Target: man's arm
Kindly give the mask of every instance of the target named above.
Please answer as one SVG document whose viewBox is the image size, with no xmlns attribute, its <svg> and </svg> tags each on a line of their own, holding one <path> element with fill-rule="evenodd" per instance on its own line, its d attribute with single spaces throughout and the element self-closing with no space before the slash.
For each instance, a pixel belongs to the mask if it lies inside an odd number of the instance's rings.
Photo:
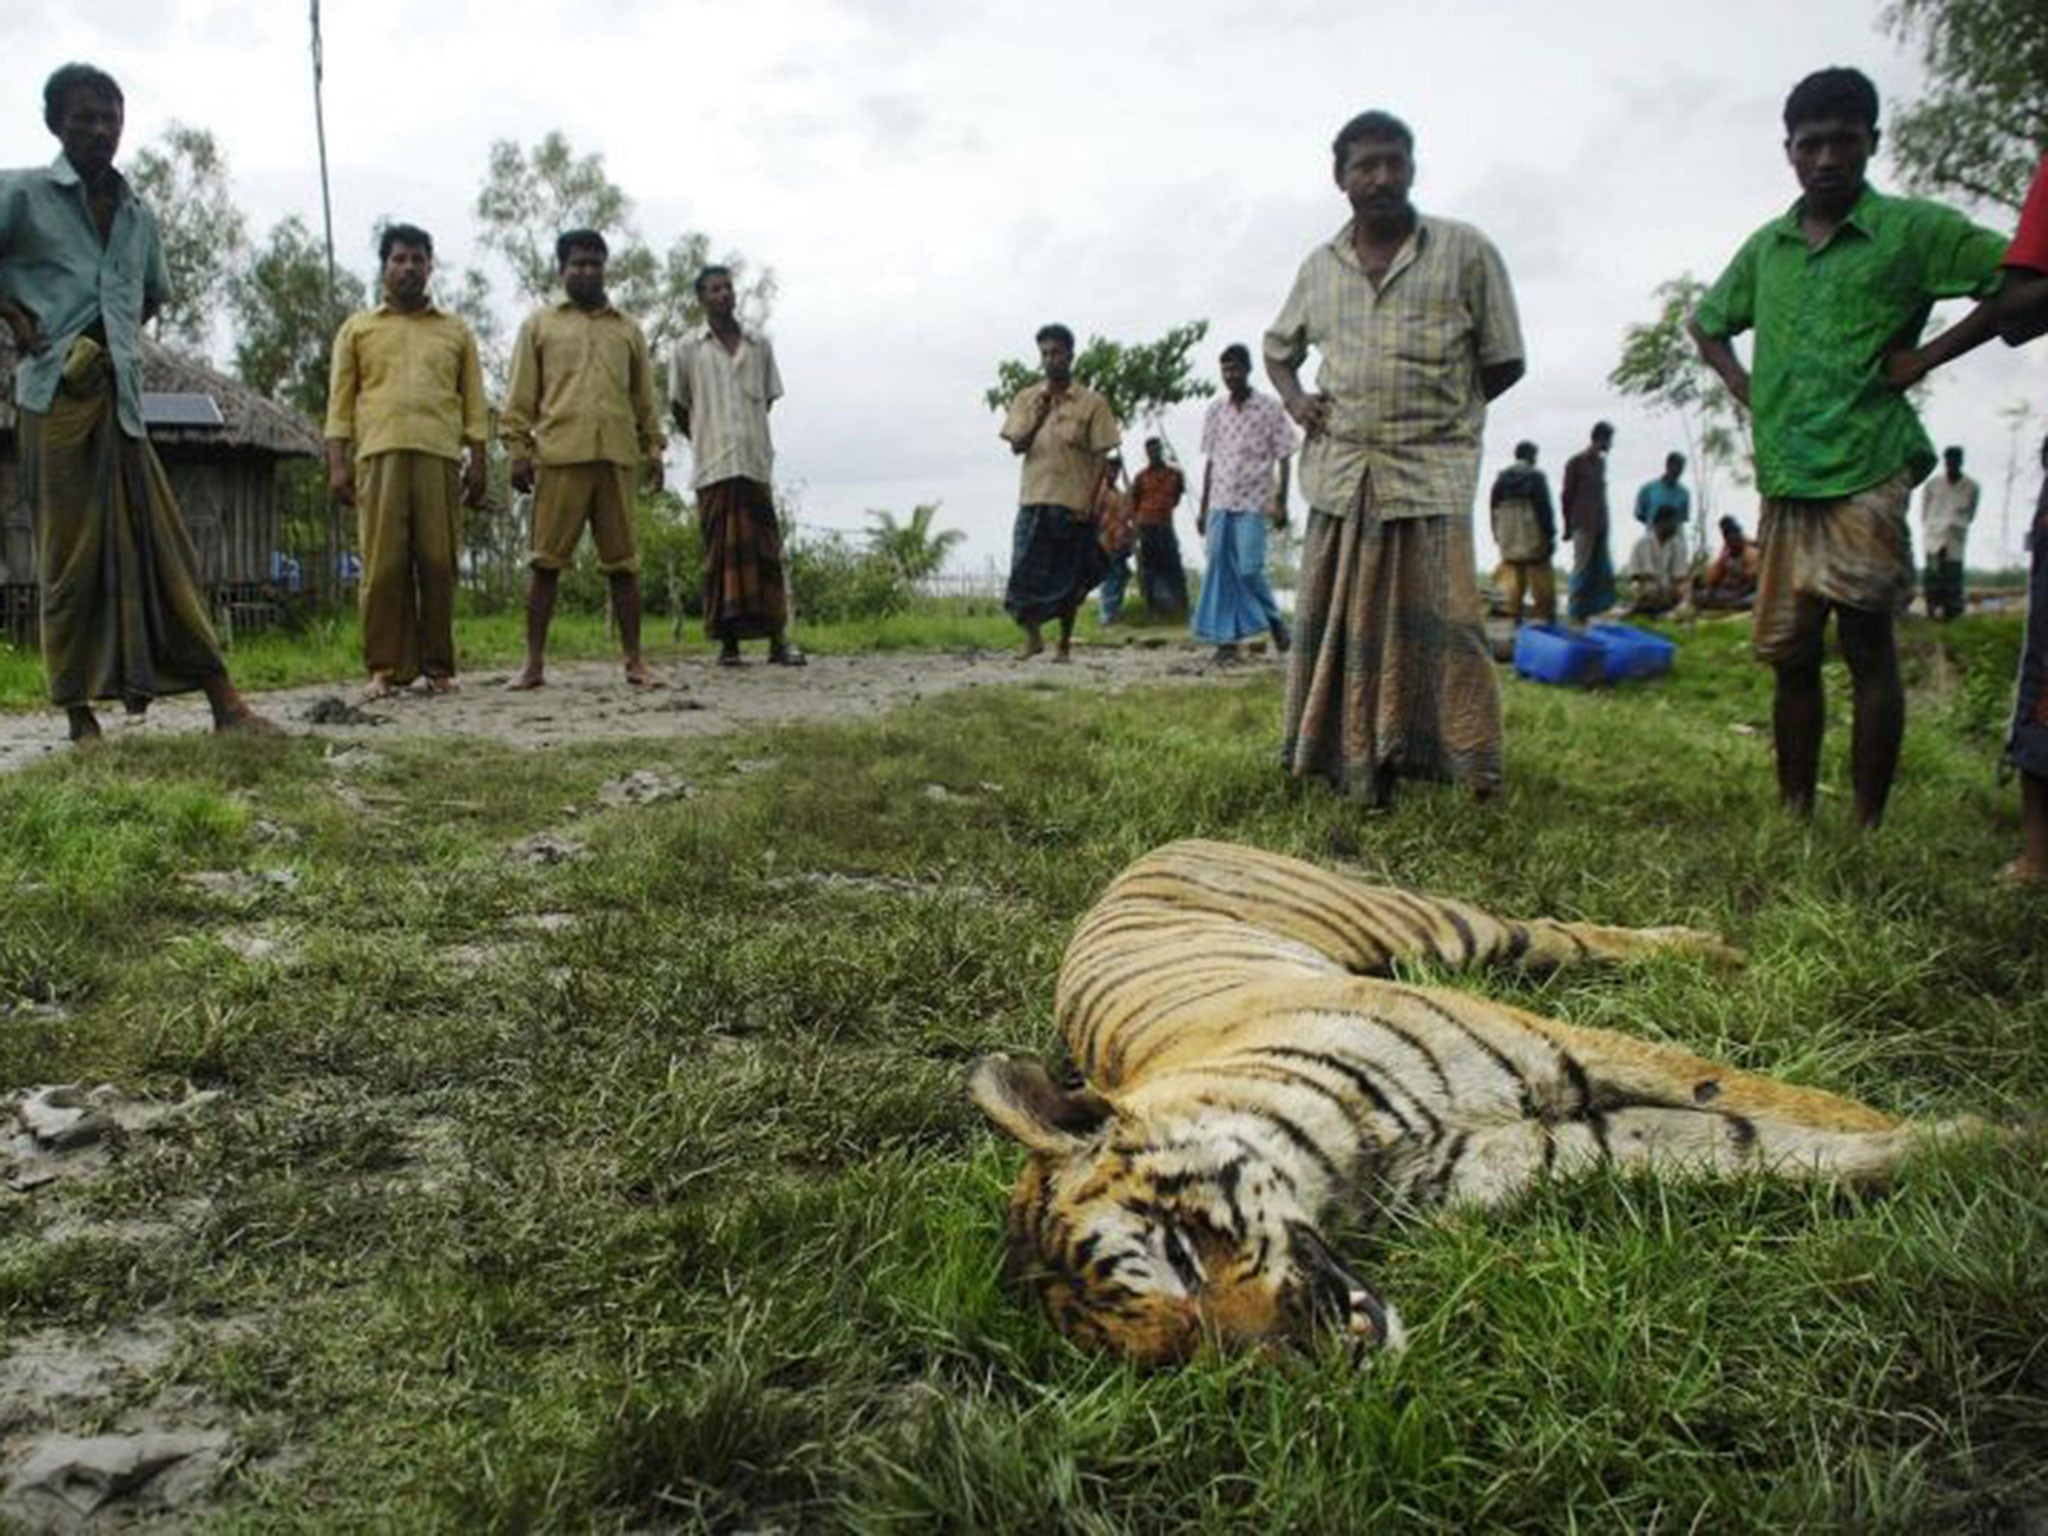
<svg viewBox="0 0 2048 1536">
<path fill-rule="evenodd" d="M 1263 337 L 1262 354 L 1267 376 L 1288 416 L 1311 437 L 1325 430 L 1330 406 L 1324 397 L 1310 393 L 1303 387 L 1298 370 L 1306 360 L 1309 344 L 1308 299 L 1311 282 L 1310 263 L 1303 264 L 1279 315 Z"/>
<path fill-rule="evenodd" d="M 1278 479 L 1276 496 L 1272 508 L 1272 522 L 1277 529 L 1287 526 L 1290 477 L 1290 460 L 1283 456 L 1278 463 Z"/>
<path fill-rule="evenodd" d="M 1000 434 L 1012 447 L 1013 453 L 1020 456 L 1028 452 L 1035 438 L 1049 417 L 1053 406 L 1053 397 L 1049 387 L 1041 387 L 1035 399 L 1027 405 L 1025 398 L 1028 387 L 1012 401 Z"/>
<path fill-rule="evenodd" d="M 644 333 L 636 324 L 632 329 L 629 365 L 629 391 L 640 438 L 640 445 L 646 464 L 646 484 L 650 493 L 658 493 L 664 488 L 665 478 L 663 459 L 666 443 L 661 427 L 660 411 L 654 395 L 650 349 Z"/>
<path fill-rule="evenodd" d="M 1997 335 L 2017 347 L 2048 331 L 2048 273 L 2009 268 L 1999 291 L 1990 298 L 1980 302 L 1963 320 L 1917 347 L 1894 352 L 1884 360 L 1886 381 L 1899 390 L 1910 388 L 1934 370 L 1969 353 Z"/>
<path fill-rule="evenodd" d="M 344 507 L 356 505 L 353 469 L 353 445 L 359 376 L 355 353 L 353 320 L 344 321 L 336 334 L 331 351 L 329 401 L 325 427 L 327 476 L 331 496 Z"/>
<path fill-rule="evenodd" d="M 1470 269 L 1477 323 L 1475 336 L 1482 394 L 1489 403 L 1514 386 L 1526 373 L 1526 352 L 1519 324 L 1518 308 L 1503 257 L 1491 241 L 1481 238 L 1477 260 Z"/>
<path fill-rule="evenodd" d="M 1700 356 L 1744 410 L 1751 409 L 1751 375 L 1734 350 L 1731 339 L 1754 325 L 1757 260 L 1754 235 L 1739 251 L 1687 319 L 1687 330 Z"/>
<path fill-rule="evenodd" d="M 1710 335 L 1700 327 L 1697 317 L 1688 318 L 1687 329 L 1701 358 L 1720 379 L 1732 397 L 1746 410 L 1750 408 L 1750 376 L 1734 349 L 1729 339 Z"/>
<path fill-rule="evenodd" d="M 515 491 L 530 492 L 534 485 L 535 432 L 540 391 L 540 360 L 534 316 L 521 323 L 514 344 L 507 395 L 499 420 L 500 439 L 510 459 L 510 482 Z"/>
<path fill-rule="evenodd" d="M 479 352 L 473 331 L 465 323 L 461 381 L 463 432 L 467 453 L 463 479 L 465 505 L 473 508 L 483 507 L 487 491 L 487 460 L 488 410 Z"/>
<path fill-rule="evenodd" d="M 1210 506 L 1213 472 L 1213 460 L 1205 460 L 1203 478 L 1200 492 L 1196 522 L 1196 531 L 1199 537 L 1205 537 Z"/>
<path fill-rule="evenodd" d="M 669 412 L 679 435 L 687 439 L 691 436 L 690 415 L 691 411 L 690 344 L 687 339 L 678 339 L 671 355 L 669 374 Z"/>
</svg>

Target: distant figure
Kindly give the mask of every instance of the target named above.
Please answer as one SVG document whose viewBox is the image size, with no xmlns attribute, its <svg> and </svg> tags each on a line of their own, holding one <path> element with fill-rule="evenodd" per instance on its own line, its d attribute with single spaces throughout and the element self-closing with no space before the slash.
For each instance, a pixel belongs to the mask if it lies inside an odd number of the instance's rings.
<svg viewBox="0 0 2048 1536">
<path fill-rule="evenodd" d="M 2021 778 L 2023 844 L 2021 853 L 2000 872 L 2004 881 L 2034 886 L 2048 881 L 2048 438 L 2039 451 L 2044 478 L 2027 544 L 2030 554 L 2028 610 L 2006 756 Z M 1919 348 L 1887 358 L 1886 377 L 1895 388 L 1907 389 L 1934 368 L 1998 334 L 2014 346 L 2048 333 L 2048 157 L 2038 167 L 2013 240 L 2002 258 L 2004 277 L 1998 292 L 1955 326 Z"/>
<path fill-rule="evenodd" d="M 44 121 L 62 148 L 50 166 L 0 172 L 0 313 L 20 351 L 15 380 L 18 462 L 36 521 L 42 652 L 52 704 L 66 711 L 71 741 L 91 741 L 102 735 L 93 701 L 120 697 L 137 714 L 156 697 L 198 689 L 206 693 L 217 731 L 275 729 L 247 706 L 233 686 L 211 625 L 195 551 L 141 415 L 142 329 L 168 295 L 169 277 L 155 220 L 113 165 L 124 126 L 124 96 L 112 77 L 89 65 L 69 63 L 49 76 L 43 92 Z"/>
<path fill-rule="evenodd" d="M 1132 559 L 1135 537 L 1130 497 L 1119 488 L 1121 465 L 1113 462 L 1109 475 L 1105 477 L 1098 492 L 1094 515 L 1097 546 L 1104 563 L 1098 595 L 1099 621 L 1105 629 L 1118 623 L 1132 572 Z"/>
<path fill-rule="evenodd" d="M 1141 589 L 1149 613 L 1174 623 L 1186 619 L 1188 608 L 1187 582 L 1172 516 L 1185 495 L 1185 479 L 1180 468 L 1166 463 L 1162 439 L 1148 436 L 1144 445 L 1148 464 L 1133 477 L 1131 495 L 1137 535 L 1137 562 Z"/>
<path fill-rule="evenodd" d="M 346 319 L 333 342 L 326 434 L 329 490 L 342 505 L 358 507 L 364 575 L 359 595 L 368 701 L 388 697 L 420 677 L 433 695 L 457 689 L 453 619 L 463 506 L 480 507 L 484 500 L 488 409 L 477 343 L 465 320 L 438 310 L 428 294 L 434 259 L 432 237 L 417 225 L 387 224 L 379 238 L 383 303 Z"/>
<path fill-rule="evenodd" d="M 1882 818 L 1898 761 L 1905 711 L 1892 626 L 1915 586 L 1906 515 L 1909 490 L 1935 466 L 1935 454 L 1911 404 L 1874 365 L 1890 345 L 1916 335 L 1935 299 L 1990 291 L 2005 241 L 1940 204 L 1882 195 L 1865 182 L 1866 167 L 1879 142 L 1877 90 L 1859 71 L 1835 68 L 1809 75 L 1790 92 L 1783 114 L 1787 156 L 1802 190 L 1797 203 L 1750 236 L 1702 300 L 1689 326 L 1703 358 L 1752 416 L 1763 550 L 1753 629 L 1753 651 L 1775 669 L 1774 739 L 1780 800 L 1797 816 L 1810 816 L 1815 803 L 1825 712 L 1821 661 L 1831 612 L 1854 687 L 1850 764 L 1856 824 L 1872 829 Z M 1730 339 L 1754 327 L 1754 372 L 1742 365 Z"/>
<path fill-rule="evenodd" d="M 1672 452 L 1667 457 L 1662 475 L 1645 483 L 1639 488 L 1634 507 L 1635 520 L 1646 528 L 1653 525 L 1659 512 L 1668 509 L 1674 512 L 1680 526 L 1689 520 L 1691 501 L 1689 490 L 1681 481 L 1687 463 L 1684 453 Z"/>
<path fill-rule="evenodd" d="M 1629 613 L 1641 616 L 1661 615 L 1684 607 L 1690 601 L 1690 561 L 1681 532 L 1681 517 L 1674 505 L 1659 506 L 1649 529 L 1639 537 L 1630 555 L 1627 572 L 1631 590 Z"/>
<path fill-rule="evenodd" d="M 1697 606 L 1704 610 L 1747 611 L 1753 605 L 1760 557 L 1757 545 L 1747 538 L 1739 522 L 1731 516 L 1723 516 L 1717 524 L 1722 537 L 1721 546 L 1706 567 L 1696 599 Z"/>
<path fill-rule="evenodd" d="M 1477 490 L 1486 406 L 1523 376 L 1525 354 L 1508 273 L 1494 244 L 1470 225 L 1420 214 L 1409 200 L 1415 173 L 1412 132 L 1389 113 L 1372 110 L 1343 125 L 1332 146 L 1334 179 L 1353 215 L 1339 233 L 1310 252 L 1264 342 L 1268 374 L 1289 414 L 1306 432 L 1300 475 L 1309 506 L 1284 725 L 1283 761 L 1294 778 L 1320 777 L 1374 805 L 1387 804 L 1401 777 L 1451 781 L 1484 798 L 1499 788 L 1503 772 L 1501 704 L 1476 577 L 1470 512 Z M 1311 350 L 1321 353 L 1314 395 L 1303 388 L 1298 372 Z"/>
<path fill-rule="evenodd" d="M 1200 445 L 1206 459 L 1196 530 L 1206 541 L 1206 563 L 1192 629 L 1196 638 L 1215 646 L 1217 661 L 1235 660 L 1239 643 L 1269 634 L 1278 652 L 1286 653 L 1292 644 L 1288 628 L 1266 574 L 1268 528 L 1286 525 L 1290 457 L 1295 449 L 1295 432 L 1278 401 L 1251 388 L 1251 356 L 1245 345 L 1233 343 L 1222 351 L 1219 366 L 1226 394 L 1207 409 Z"/>
<path fill-rule="evenodd" d="M 515 489 L 534 492 L 525 664 L 509 685 L 515 692 L 543 686 L 546 641 L 562 571 L 571 565 L 585 525 L 590 527 L 620 633 L 626 681 L 640 689 L 656 685 L 640 650 L 641 602 L 634 528 L 636 481 L 643 465 L 651 494 L 663 488 L 663 439 L 647 341 L 638 324 L 610 305 L 605 288 L 608 247 L 599 231 L 579 228 L 560 235 L 555 251 L 566 298 L 527 317 L 515 342 L 508 396 L 499 421 Z"/>
<path fill-rule="evenodd" d="M 1536 622 L 1548 624 L 1556 622 L 1556 602 L 1553 565 L 1556 545 L 1556 516 L 1547 479 L 1537 467 L 1538 449 L 1534 443 L 1523 441 L 1514 450 L 1515 462 L 1500 472 L 1493 484 L 1490 497 L 1493 535 L 1500 553 L 1503 596 L 1508 614 L 1518 628 L 1522 621 L 1525 592 L 1532 604 Z"/>
<path fill-rule="evenodd" d="M 1583 624 L 1614 607 L 1616 596 L 1613 564 L 1609 545 L 1610 524 L 1606 482 L 1606 460 L 1613 443 L 1614 427 L 1603 420 L 1593 426 L 1588 446 L 1566 462 L 1560 496 L 1564 537 L 1573 544 L 1573 560 L 1569 579 L 1567 610 L 1572 621 Z"/>
<path fill-rule="evenodd" d="M 1979 507 L 1980 487 L 1974 479 L 1963 472 L 1964 449 L 1952 445 L 1943 451 L 1943 471 L 1929 478 L 1922 491 L 1921 510 L 1926 555 L 1923 570 L 1923 595 L 1928 616 L 1945 621 L 1959 617 L 1965 610 L 1964 580 L 1967 534 Z"/>
<path fill-rule="evenodd" d="M 1036 336 L 1044 378 L 1020 391 L 1010 404 L 1000 435 L 1021 460 L 1020 505 L 1013 531 L 1013 554 L 1003 606 L 1027 634 L 1018 659 L 1027 659 L 1044 652 L 1043 625 L 1048 620 L 1058 621 L 1057 662 L 1069 662 L 1075 616 L 1081 602 L 1100 579 L 1102 561 L 1089 515 L 1111 470 L 1110 456 L 1121 440 L 1121 427 L 1103 397 L 1073 379 L 1074 338 L 1070 329 L 1057 323 L 1041 326 Z"/>
<path fill-rule="evenodd" d="M 727 266 L 711 265 L 700 271 L 694 283 L 705 321 L 684 334 L 673 349 L 669 379 L 670 415 L 679 433 L 691 442 L 702 553 L 703 604 L 707 634 L 720 643 L 719 666 L 742 666 L 741 641 L 766 637 L 771 665 L 805 666 L 805 655 L 787 641 L 788 597 L 782 534 L 772 491 L 773 452 L 768 413 L 784 391 L 769 338 L 740 322 L 733 274 Z"/>
</svg>

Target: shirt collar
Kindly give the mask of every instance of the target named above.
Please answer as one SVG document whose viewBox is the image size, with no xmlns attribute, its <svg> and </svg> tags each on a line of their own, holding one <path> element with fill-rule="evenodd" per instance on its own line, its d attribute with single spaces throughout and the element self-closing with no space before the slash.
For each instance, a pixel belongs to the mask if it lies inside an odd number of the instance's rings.
<svg viewBox="0 0 2048 1536">
<path fill-rule="evenodd" d="M 430 297 L 419 311 L 401 310 L 387 298 L 380 300 L 375 313 L 410 318 L 417 316 L 438 315 L 440 312 Z"/>
<path fill-rule="evenodd" d="M 555 308 L 589 315 L 594 318 L 615 315 L 620 313 L 609 300 L 594 310 L 584 310 L 572 300 L 565 297 L 556 303 Z"/>
<path fill-rule="evenodd" d="M 1383 284 L 1418 259 L 1427 248 L 1431 238 L 1430 220 L 1418 211 L 1414 226 L 1390 263 Z M 1330 247 L 1340 260 L 1353 270 L 1362 273 L 1363 268 L 1353 243 L 1353 236 L 1357 222 L 1355 216 L 1342 226 L 1329 243 Z"/>
<path fill-rule="evenodd" d="M 1883 218 L 1883 207 L 1888 200 L 1866 181 L 1857 200 L 1836 230 L 1836 236 L 1843 230 L 1852 230 L 1865 239 L 1873 238 Z M 1775 225 L 1777 238 L 1797 240 L 1804 245 L 1805 237 L 1800 227 L 1800 218 L 1804 197 L 1795 200 Z"/>
<path fill-rule="evenodd" d="M 46 174 L 52 183 L 69 188 L 82 187 L 83 179 L 64 153 L 60 151 L 47 168 Z M 117 169 L 112 169 L 110 175 L 118 197 L 124 199 L 131 195 L 129 186 L 125 178 Z"/>
</svg>

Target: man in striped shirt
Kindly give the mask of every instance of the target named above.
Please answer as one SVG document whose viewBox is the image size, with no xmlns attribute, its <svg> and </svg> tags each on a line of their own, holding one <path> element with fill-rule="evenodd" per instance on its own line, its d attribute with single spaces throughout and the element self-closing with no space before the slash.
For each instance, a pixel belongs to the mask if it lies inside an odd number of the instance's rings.
<svg viewBox="0 0 2048 1536">
<path fill-rule="evenodd" d="M 1318 776 L 1374 804 L 1386 804 L 1399 777 L 1453 781 L 1484 797 L 1499 787 L 1502 770 L 1500 695 L 1484 633 L 1471 532 L 1486 403 L 1513 385 L 1524 372 L 1524 351 L 1507 271 L 1493 244 L 1469 225 L 1419 214 L 1408 197 L 1414 180 L 1413 135 L 1400 119 L 1376 110 L 1351 119 L 1333 142 L 1334 178 L 1353 215 L 1333 239 L 1312 249 L 1263 345 L 1269 377 L 1289 414 L 1306 432 L 1299 475 L 1310 506 L 1285 719 L 1284 762 L 1294 777 Z M 1312 349 L 1320 354 L 1315 392 L 1305 389 L 1298 372 Z"/>
</svg>

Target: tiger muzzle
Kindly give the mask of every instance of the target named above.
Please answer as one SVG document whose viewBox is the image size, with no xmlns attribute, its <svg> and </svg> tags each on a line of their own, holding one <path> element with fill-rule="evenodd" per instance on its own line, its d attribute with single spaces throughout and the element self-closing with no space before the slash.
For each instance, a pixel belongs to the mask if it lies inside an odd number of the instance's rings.
<svg viewBox="0 0 2048 1536">
<path fill-rule="evenodd" d="M 1404 1344 L 1404 1334 L 1396 1315 L 1373 1290 L 1344 1267 L 1314 1228 L 1298 1223 L 1289 1228 L 1291 1247 L 1298 1276 L 1293 1310 L 1305 1332 L 1316 1327 L 1328 1327 L 1369 1348 L 1398 1351 Z"/>
</svg>

